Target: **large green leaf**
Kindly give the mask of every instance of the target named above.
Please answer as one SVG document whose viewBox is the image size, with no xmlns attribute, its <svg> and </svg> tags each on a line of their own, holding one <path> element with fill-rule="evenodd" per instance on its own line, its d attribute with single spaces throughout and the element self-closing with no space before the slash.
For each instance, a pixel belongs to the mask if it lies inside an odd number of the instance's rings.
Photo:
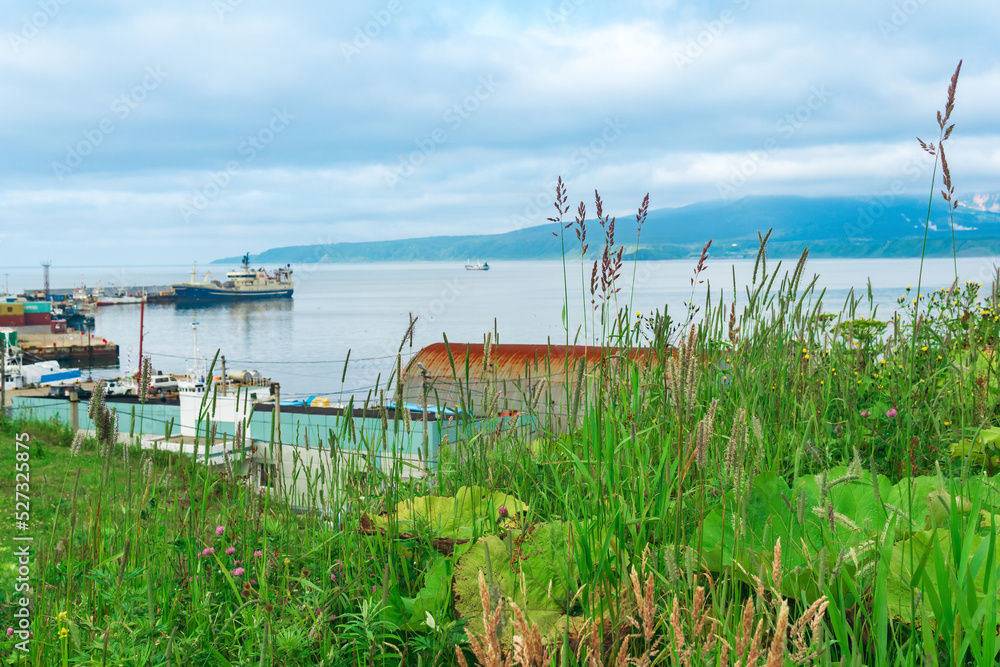
<svg viewBox="0 0 1000 667">
<path fill-rule="evenodd" d="M 831 570 L 841 554 L 851 554 L 851 550 L 875 536 L 885 525 L 886 513 L 875 494 L 870 474 L 863 471 L 857 479 L 844 478 L 847 468 L 833 468 L 826 476 L 808 476 L 798 479 L 794 489 L 772 471 L 755 477 L 745 505 L 745 520 L 738 520 L 743 510 L 732 493 L 707 515 L 703 523 L 703 555 L 707 568 L 719 572 L 732 567 L 734 576 L 752 585 L 754 575 L 770 585 L 775 544 L 781 539 L 783 573 L 780 592 L 797 597 L 803 593 L 812 598 L 818 597 L 818 570 Z M 891 484 L 887 478 L 879 477 L 878 484 L 882 497 L 890 491 Z M 820 482 L 828 488 L 826 502 L 821 502 Z M 820 563 L 822 553 L 826 554 L 826 563 Z"/>
<path fill-rule="evenodd" d="M 928 476 L 906 479 L 894 486 L 884 477 L 877 478 L 878 494 L 868 472 L 845 478 L 846 468 L 835 468 L 827 474 L 800 478 L 792 489 L 774 473 L 763 473 L 754 480 L 745 502 L 745 522 L 733 520 L 742 510 L 731 493 L 703 521 L 702 552 L 706 567 L 717 572 L 725 571 L 752 585 L 754 576 L 769 585 L 775 544 L 781 538 L 783 572 L 781 591 L 783 595 L 814 600 L 819 596 L 819 570 L 854 577 L 861 571 L 874 572 L 875 545 L 883 536 L 892 541 L 886 590 L 888 608 L 893 617 L 907 623 L 933 617 L 934 604 L 951 604 L 951 595 L 973 600 L 987 595 L 988 573 L 981 569 L 989 539 L 980 534 L 999 522 L 1000 488 L 996 478 L 975 477 L 961 481 Z M 895 530 L 885 531 L 889 519 L 895 521 Z M 823 502 L 821 488 L 828 489 Z M 979 515 L 969 515 L 977 507 Z"/>
<path fill-rule="evenodd" d="M 960 510 L 967 513 L 971 508 L 971 499 L 978 496 L 981 509 L 996 510 L 1000 507 L 1000 489 L 997 477 L 989 478 L 978 476 L 962 480 L 944 480 L 936 476 L 922 476 L 903 480 L 893 487 L 886 499 L 887 503 L 899 509 L 902 517 L 909 519 L 911 530 L 929 529 L 935 526 L 945 525 L 951 504 L 950 498 L 954 497 Z"/>
<path fill-rule="evenodd" d="M 933 614 L 930 602 L 931 598 L 922 592 L 923 587 L 929 583 L 933 588 L 932 593 L 936 595 L 940 593 L 933 581 L 929 582 L 922 577 L 915 578 L 915 572 L 933 570 L 935 565 L 934 554 L 928 551 L 936 548 L 943 554 L 947 552 L 949 537 L 947 531 L 917 531 L 908 538 L 895 543 L 892 549 L 886 584 L 887 603 L 891 616 L 912 623 L 915 618 L 932 618 Z"/>
<path fill-rule="evenodd" d="M 506 601 L 515 602 L 531 622 L 538 624 L 543 635 L 562 632 L 568 623 L 572 631 L 584 620 L 577 609 L 571 606 L 567 615 L 567 605 L 578 603 L 574 598 L 577 591 L 574 567 L 575 557 L 568 551 L 570 524 L 548 523 L 534 526 L 523 534 L 512 535 L 505 541 L 493 535 L 480 538 L 474 546 L 460 558 L 455 568 L 454 591 L 455 612 L 460 618 L 467 619 L 469 629 L 476 634 L 483 634 L 482 605 L 479 588 L 479 573 L 483 572 L 492 584 L 491 602 L 495 603 L 496 591 Z M 506 621 L 503 631 L 504 641 L 509 644 L 511 638 L 510 623 Z M 504 618 L 509 620 L 509 611 L 505 609 Z"/>
<path fill-rule="evenodd" d="M 734 554 L 738 555 L 735 561 L 742 565 L 738 570 L 743 575 L 756 574 L 762 562 L 771 560 L 763 552 L 771 552 L 777 539 L 781 539 L 783 544 L 789 545 L 795 537 L 801 537 L 802 533 L 783 498 L 792 499 L 792 493 L 785 481 L 774 473 L 768 472 L 757 476 L 753 481 L 751 491 L 746 501 L 745 520 L 742 520 L 742 508 L 736 503 L 734 493 L 728 493 L 725 501 L 710 512 L 703 521 L 702 552 L 706 567 L 719 572 L 734 561 Z"/>
<path fill-rule="evenodd" d="M 455 497 L 441 496 L 424 496 L 406 500 L 397 504 L 395 513 L 399 532 L 426 532 L 433 537 L 468 539 L 489 532 L 494 525 L 508 523 L 512 528 L 529 510 L 529 506 L 513 496 L 499 491 L 489 491 L 482 486 L 459 487 Z M 499 514 L 500 507 L 506 507 L 508 520 L 502 521 Z M 375 522 L 383 527 L 388 524 L 388 517 L 378 517 Z"/>
<path fill-rule="evenodd" d="M 995 469 L 1000 466 L 1000 428 L 995 427 L 984 429 L 977 433 L 974 440 L 964 439 L 952 444 L 951 449 L 952 457 L 957 458 L 967 457 L 974 463 L 982 466 L 989 465 Z"/>
<path fill-rule="evenodd" d="M 404 628 L 411 631 L 419 631 L 425 629 L 427 612 L 431 614 L 435 619 L 443 619 L 450 608 L 452 581 L 454 573 L 452 558 L 441 556 L 436 559 L 428 568 L 424 576 L 424 585 L 418 592 L 412 603 L 412 607 L 409 611 L 409 619 Z"/>
<path fill-rule="evenodd" d="M 991 574 L 983 566 L 983 555 L 989 547 L 989 535 L 969 534 L 967 549 L 961 555 L 963 562 L 956 562 L 951 533 L 946 529 L 917 531 L 908 538 L 893 544 L 889 579 L 887 583 L 889 609 L 893 616 L 909 623 L 916 621 L 935 619 L 935 609 L 954 604 L 958 596 L 972 600 L 971 609 L 979 607 L 988 593 L 987 582 Z M 1000 548 L 1000 536 L 994 538 L 994 549 Z M 993 567 L 1000 570 L 999 564 L 994 560 Z M 957 576 L 961 569 L 967 576 Z"/>
</svg>

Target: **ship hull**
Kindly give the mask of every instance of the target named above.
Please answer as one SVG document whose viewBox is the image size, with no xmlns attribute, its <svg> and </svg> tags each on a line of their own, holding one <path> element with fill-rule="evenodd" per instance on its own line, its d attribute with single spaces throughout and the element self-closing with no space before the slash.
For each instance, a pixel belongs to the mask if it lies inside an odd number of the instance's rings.
<svg viewBox="0 0 1000 667">
<path fill-rule="evenodd" d="M 172 285 L 173 289 L 176 294 L 175 302 L 179 303 L 188 302 L 214 302 L 267 300 L 285 298 L 292 298 L 293 290 L 288 288 L 268 290 L 239 291 L 225 288 L 178 285 Z"/>
</svg>

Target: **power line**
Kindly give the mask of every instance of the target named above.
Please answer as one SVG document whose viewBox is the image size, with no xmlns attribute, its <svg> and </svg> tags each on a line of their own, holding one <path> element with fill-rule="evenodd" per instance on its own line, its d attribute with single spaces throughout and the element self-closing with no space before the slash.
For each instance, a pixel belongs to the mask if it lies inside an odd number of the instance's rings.
<svg viewBox="0 0 1000 667">
<path fill-rule="evenodd" d="M 347 362 L 347 359 L 327 360 L 306 360 L 284 361 L 273 361 L 251 360 L 231 359 L 227 358 L 227 363 L 255 364 L 266 365 L 275 365 L 298 364 L 334 363 L 341 364 Z M 404 355 L 386 355 L 377 357 L 361 358 L 352 357 L 349 361 L 368 361 L 389 359 Z M 149 355 L 183 359 L 190 359 L 190 356 L 184 355 L 177 355 L 150 351 Z"/>
</svg>

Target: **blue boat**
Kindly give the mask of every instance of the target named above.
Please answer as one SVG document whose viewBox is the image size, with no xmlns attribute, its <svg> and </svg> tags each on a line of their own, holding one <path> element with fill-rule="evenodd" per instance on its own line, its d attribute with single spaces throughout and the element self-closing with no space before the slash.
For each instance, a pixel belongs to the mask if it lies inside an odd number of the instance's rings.
<svg viewBox="0 0 1000 667">
<path fill-rule="evenodd" d="M 292 269 L 287 265 L 271 273 L 263 268 L 251 269 L 249 263 L 249 252 L 243 258 L 243 269 L 227 272 L 225 281 L 218 281 L 207 272 L 199 282 L 195 281 L 196 268 L 192 270 L 190 282 L 175 284 L 171 286 L 178 303 L 207 302 L 217 302 L 241 300 L 259 300 L 289 298 L 293 295 L 294 285 L 291 279 Z"/>
</svg>

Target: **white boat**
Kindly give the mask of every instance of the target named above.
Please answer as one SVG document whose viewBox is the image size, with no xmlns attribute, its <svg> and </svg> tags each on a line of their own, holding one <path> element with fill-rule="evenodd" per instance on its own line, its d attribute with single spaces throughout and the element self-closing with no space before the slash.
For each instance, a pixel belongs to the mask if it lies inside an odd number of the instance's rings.
<svg viewBox="0 0 1000 667">
<path fill-rule="evenodd" d="M 25 385 L 31 384 L 45 386 L 57 383 L 70 382 L 81 379 L 81 370 L 77 368 L 62 369 L 56 360 L 40 362 L 23 366 L 21 372 Z"/>
<path fill-rule="evenodd" d="M 468 260 L 465 266 L 466 270 L 475 271 L 488 271 L 490 268 L 487 262 L 484 262 L 478 259 L 475 264 Z"/>
<path fill-rule="evenodd" d="M 46 386 L 58 383 L 69 382 L 81 379 L 81 371 L 77 368 L 62 369 L 57 361 L 44 361 L 32 364 L 24 365 L 22 352 L 21 348 L 15 345 L 4 345 L 4 381 L 6 389 L 16 389 L 28 386 Z"/>
<path fill-rule="evenodd" d="M 20 348 L 6 342 L 12 339 L 10 335 L 14 330 L 5 330 L 0 332 L 0 337 L 4 338 L 3 362 L 4 372 L 4 381 L 6 389 L 16 389 L 23 386 L 22 365 L 22 356 Z M 16 333 L 13 333 L 13 339 L 16 340 Z"/>
<path fill-rule="evenodd" d="M 271 399 L 271 390 L 269 384 L 246 385 L 227 382 L 220 376 L 212 378 L 211 386 L 215 389 L 209 389 L 206 376 L 187 375 L 183 381 L 179 378 L 180 421 L 181 425 L 180 434 L 191 436 L 195 434 L 206 391 L 211 391 L 206 404 L 209 413 L 205 417 L 209 424 L 222 422 L 241 423 L 246 421 L 256 403 Z M 208 432 L 207 423 L 203 428 L 203 432 Z"/>
<path fill-rule="evenodd" d="M 119 294 L 115 295 L 105 295 L 99 284 L 93 291 L 91 295 L 91 300 L 96 306 L 101 307 L 117 305 L 140 304 L 146 300 L 146 295 L 144 292 L 136 295 L 119 290 Z"/>
<path fill-rule="evenodd" d="M 73 306 L 78 313 L 93 313 L 96 308 L 96 302 L 92 297 L 85 286 L 79 286 L 74 289 L 71 300 L 68 304 Z"/>
</svg>

